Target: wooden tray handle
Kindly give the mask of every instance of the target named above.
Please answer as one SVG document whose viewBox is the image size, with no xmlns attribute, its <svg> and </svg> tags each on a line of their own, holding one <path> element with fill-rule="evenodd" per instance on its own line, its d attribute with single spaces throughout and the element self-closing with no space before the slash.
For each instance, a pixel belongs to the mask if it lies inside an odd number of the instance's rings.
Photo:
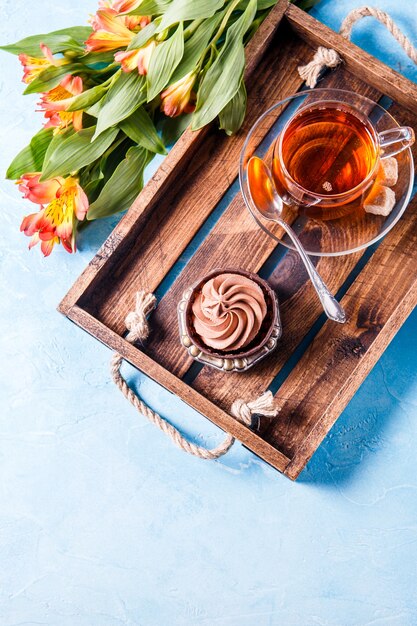
<svg viewBox="0 0 417 626">
<path fill-rule="evenodd" d="M 180 448 L 186 452 L 203 459 L 216 459 L 227 453 L 236 439 L 227 432 L 224 441 L 214 448 L 208 449 L 191 442 L 182 435 L 180 431 L 148 406 L 128 385 L 120 371 L 123 358 L 119 353 L 114 353 L 111 362 L 111 372 L 113 380 L 123 394 L 139 412 L 166 434 Z M 138 341 L 145 341 L 149 334 L 149 326 L 147 317 L 156 306 L 156 299 L 154 295 L 140 290 L 136 295 L 136 309 L 128 314 L 125 321 L 128 332 L 125 338 L 131 343 Z M 258 415 L 273 417 L 277 415 L 278 410 L 274 403 L 273 394 L 269 391 L 263 394 L 258 398 L 250 402 L 245 402 L 241 399 L 235 400 L 231 407 L 230 413 L 247 426 L 251 427 L 253 416 Z"/>
<path fill-rule="evenodd" d="M 398 42 L 413 62 L 417 64 L 417 50 L 412 44 L 410 40 L 406 37 L 387 13 L 375 7 L 364 6 L 351 11 L 344 20 L 342 24 L 339 32 L 341 36 L 349 41 L 353 26 L 359 20 L 367 16 L 371 16 L 375 18 L 383 24 Z M 336 50 L 320 46 L 317 50 L 311 62 L 298 68 L 300 77 L 305 81 L 308 87 L 314 88 L 322 72 L 326 68 L 334 68 L 342 62 L 342 59 Z"/>
</svg>

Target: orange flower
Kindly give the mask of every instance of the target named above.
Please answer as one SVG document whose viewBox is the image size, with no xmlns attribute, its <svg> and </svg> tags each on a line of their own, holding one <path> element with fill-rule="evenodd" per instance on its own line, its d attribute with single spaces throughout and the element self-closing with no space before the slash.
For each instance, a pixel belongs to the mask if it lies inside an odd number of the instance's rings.
<svg viewBox="0 0 417 626">
<path fill-rule="evenodd" d="M 49 67 L 61 65 L 68 62 L 64 59 L 58 60 L 54 58 L 50 49 L 44 44 L 40 44 L 40 48 L 44 56 L 40 58 L 29 56 L 26 54 L 19 54 L 18 58 L 22 64 L 24 72 L 22 81 L 27 84 L 31 83 L 40 73 Z"/>
<path fill-rule="evenodd" d="M 69 104 L 69 100 L 74 96 L 79 95 L 83 90 L 83 83 L 81 77 L 75 76 L 67 75 L 58 86 L 43 94 L 40 103 L 41 109 L 45 111 L 45 117 L 48 121 L 44 127 L 57 127 L 57 133 L 59 129 L 65 129 L 72 123 L 76 132 L 82 128 L 82 111 L 77 111 L 71 112 L 65 111 Z"/>
<path fill-rule="evenodd" d="M 42 182 L 39 181 L 41 174 L 39 173 L 26 173 L 17 182 L 19 190 L 23 193 L 23 197 L 37 204 L 43 205 L 52 201 L 56 196 L 57 191 L 62 185 L 64 181 L 63 177 L 58 177 Z"/>
<path fill-rule="evenodd" d="M 31 248 L 40 242 L 44 256 L 49 256 L 55 244 L 61 243 L 67 251 L 71 253 L 76 251 L 75 234 L 77 220 L 82 221 L 87 213 L 89 204 L 87 196 L 78 183 L 77 178 L 69 177 L 62 182 L 48 205 L 37 213 L 26 216 L 23 220 L 20 229 L 26 235 L 32 237 L 28 248 Z"/>
<path fill-rule="evenodd" d="M 141 16 L 123 17 L 119 16 L 116 11 L 110 8 L 100 9 L 92 18 L 91 23 L 94 31 L 86 41 L 86 47 L 88 51 L 104 52 L 127 47 L 131 41 L 134 35 L 131 29 L 137 26 L 140 22 Z"/>
<path fill-rule="evenodd" d="M 161 93 L 161 109 L 168 117 L 175 117 L 183 113 L 189 113 L 195 110 L 195 104 L 192 102 L 195 98 L 192 89 L 194 85 L 196 76 L 194 71 L 187 74 L 182 78 L 169 86 L 166 90 Z"/>
<path fill-rule="evenodd" d="M 115 54 L 115 61 L 120 63 L 124 72 L 130 72 L 137 69 L 139 74 L 143 75 L 147 74 L 150 58 L 153 51 L 156 46 L 156 42 L 152 39 L 150 42 L 141 48 L 128 51 L 121 51 Z"/>
</svg>

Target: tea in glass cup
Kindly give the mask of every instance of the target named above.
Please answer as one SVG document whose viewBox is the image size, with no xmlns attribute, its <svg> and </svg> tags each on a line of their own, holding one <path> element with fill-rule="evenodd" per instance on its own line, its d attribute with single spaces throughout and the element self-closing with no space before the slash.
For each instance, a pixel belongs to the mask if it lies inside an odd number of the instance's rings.
<svg viewBox="0 0 417 626">
<path fill-rule="evenodd" d="M 337 101 L 315 102 L 300 109 L 286 124 L 276 142 L 272 166 L 272 172 L 278 193 L 286 204 L 299 206 L 308 215 L 324 219 L 347 214 L 359 206 L 367 192 L 375 180 L 379 167 L 380 158 L 391 156 L 410 146 L 414 140 L 414 134 L 411 128 L 406 127 L 391 129 L 378 134 L 368 117 L 351 105 Z"/>
</svg>

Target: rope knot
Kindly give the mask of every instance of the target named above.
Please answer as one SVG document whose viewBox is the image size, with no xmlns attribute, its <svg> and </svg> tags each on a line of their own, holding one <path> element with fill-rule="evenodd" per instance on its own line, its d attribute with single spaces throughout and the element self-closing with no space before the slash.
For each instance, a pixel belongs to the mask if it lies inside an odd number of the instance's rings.
<svg viewBox="0 0 417 626">
<path fill-rule="evenodd" d="M 298 67 L 298 71 L 301 78 L 306 82 L 307 86 L 312 88 L 314 88 L 321 73 L 325 68 L 334 68 L 342 62 L 340 55 L 333 49 L 331 49 L 320 46 L 317 50 L 311 62 L 303 66 Z"/>
<path fill-rule="evenodd" d="M 271 391 L 267 391 L 254 400 L 249 402 L 245 402 L 241 399 L 236 399 L 231 406 L 231 414 L 247 426 L 252 426 L 252 420 L 253 416 L 258 415 L 268 417 L 275 417 L 278 413 L 278 408 L 275 404 L 274 398 Z"/>
<path fill-rule="evenodd" d="M 125 323 L 128 330 L 127 340 L 132 343 L 139 340 L 143 341 L 146 340 L 149 334 L 149 325 L 147 319 L 147 315 L 156 307 L 156 297 L 152 294 L 141 290 L 136 293 L 136 297 L 135 310 L 130 312 L 125 319 Z"/>
</svg>

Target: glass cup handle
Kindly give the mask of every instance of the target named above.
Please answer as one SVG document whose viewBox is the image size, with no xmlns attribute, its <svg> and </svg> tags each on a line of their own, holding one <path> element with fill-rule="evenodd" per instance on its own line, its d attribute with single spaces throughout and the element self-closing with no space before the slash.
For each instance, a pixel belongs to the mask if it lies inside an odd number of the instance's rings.
<svg viewBox="0 0 417 626">
<path fill-rule="evenodd" d="M 378 134 L 381 151 L 381 158 L 391 157 L 399 153 L 413 145 L 415 141 L 415 135 L 414 130 L 410 127 L 400 127 L 383 131 Z"/>
</svg>

